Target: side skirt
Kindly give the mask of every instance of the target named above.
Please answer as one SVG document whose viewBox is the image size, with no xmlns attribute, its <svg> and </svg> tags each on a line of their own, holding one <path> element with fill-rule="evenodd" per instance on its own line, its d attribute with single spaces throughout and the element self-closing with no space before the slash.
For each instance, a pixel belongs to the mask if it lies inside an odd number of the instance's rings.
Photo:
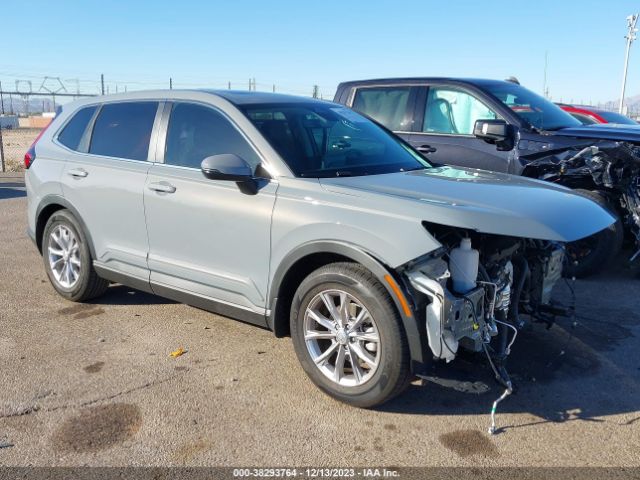
<svg viewBox="0 0 640 480">
<path fill-rule="evenodd" d="M 104 267 L 94 262 L 94 267 L 97 273 L 101 278 L 149 293 L 166 298 L 217 314 L 268 329 L 267 319 L 266 315 L 254 312 L 250 310 L 225 303 L 206 297 L 172 288 L 162 284 L 150 283 L 149 280 L 124 274 Z"/>
</svg>

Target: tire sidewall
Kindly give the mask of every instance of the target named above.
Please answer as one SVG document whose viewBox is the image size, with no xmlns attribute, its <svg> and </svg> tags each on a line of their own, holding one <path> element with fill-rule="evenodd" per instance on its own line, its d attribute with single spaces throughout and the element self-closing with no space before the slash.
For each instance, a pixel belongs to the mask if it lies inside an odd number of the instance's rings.
<svg viewBox="0 0 640 480">
<path fill-rule="evenodd" d="M 62 296 L 70 300 L 75 300 L 81 297 L 86 288 L 90 278 L 90 271 L 92 258 L 82 229 L 74 217 L 67 210 L 61 210 L 54 213 L 48 220 L 43 233 L 42 242 L 42 250 L 45 270 L 54 289 Z M 81 265 L 79 275 L 79 279 L 75 285 L 71 288 L 66 288 L 60 285 L 56 280 L 49 263 L 48 253 L 49 239 L 51 232 L 60 225 L 63 225 L 71 230 L 76 237 L 78 242 Z"/>
<path fill-rule="evenodd" d="M 569 264 L 567 270 L 568 275 L 574 275 L 577 277 L 584 277 L 602 270 L 619 251 L 622 245 L 623 235 L 623 225 L 619 215 L 607 199 L 605 195 L 597 191 L 593 191 L 581 189 L 576 189 L 575 192 L 593 201 L 609 212 L 616 220 L 613 224 L 601 231 L 593 235 L 596 241 L 596 246 L 588 255 L 580 260 L 577 265 Z M 572 261 L 571 256 L 568 261 Z"/>
<path fill-rule="evenodd" d="M 402 343 L 397 315 L 387 302 L 382 301 L 371 291 L 371 287 L 344 273 L 325 270 L 314 272 L 302 282 L 293 298 L 291 312 L 291 333 L 296 354 L 306 373 L 319 388 L 340 400 L 359 406 L 367 406 L 380 403 L 374 399 L 387 397 L 396 384 L 398 377 L 398 366 L 403 360 Z M 350 294 L 365 306 L 374 320 L 380 337 L 380 358 L 377 370 L 364 384 L 352 387 L 342 386 L 330 380 L 318 369 L 308 352 L 304 338 L 304 315 L 308 304 L 320 291 L 338 288 Z"/>
</svg>

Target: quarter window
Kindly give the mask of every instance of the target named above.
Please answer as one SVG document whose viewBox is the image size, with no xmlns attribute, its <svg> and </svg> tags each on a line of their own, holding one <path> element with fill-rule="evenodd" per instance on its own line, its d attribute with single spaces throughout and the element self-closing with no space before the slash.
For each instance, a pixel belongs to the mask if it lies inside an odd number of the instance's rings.
<svg viewBox="0 0 640 480">
<path fill-rule="evenodd" d="M 428 94 L 422 131 L 429 133 L 436 133 L 466 135 L 472 135 L 476 120 L 497 119 L 497 115 L 479 100 L 466 92 L 450 88 L 430 87 Z"/>
<path fill-rule="evenodd" d="M 77 151 L 88 124 L 93 116 L 98 106 L 91 106 L 80 109 L 77 113 L 76 112 L 58 136 L 58 141 L 70 149 Z"/>
<path fill-rule="evenodd" d="M 147 160 L 151 134 L 158 104 L 157 102 L 127 102 L 125 103 L 115 103 L 103 105 L 94 126 L 89 152 L 93 154 L 135 160 Z"/>
<path fill-rule="evenodd" d="M 361 88 L 356 91 L 352 107 L 355 110 L 372 118 L 392 131 L 406 131 L 410 129 L 410 116 L 408 111 L 410 91 L 412 87 L 383 87 Z"/>
<path fill-rule="evenodd" d="M 167 135 L 165 155 L 165 164 L 195 168 L 199 169 L 201 163 L 206 157 L 219 154 L 236 154 L 245 160 L 255 169 L 260 162 L 259 157 L 241 134 L 230 122 L 226 117 L 211 108 L 199 105 L 184 103 L 174 105 L 171 115 Z"/>
</svg>

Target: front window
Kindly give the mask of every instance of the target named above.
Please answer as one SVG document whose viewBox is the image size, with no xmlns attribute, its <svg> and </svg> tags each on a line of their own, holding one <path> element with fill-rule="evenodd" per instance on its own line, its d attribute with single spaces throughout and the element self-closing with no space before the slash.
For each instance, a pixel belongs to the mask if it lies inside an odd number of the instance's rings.
<svg viewBox="0 0 640 480">
<path fill-rule="evenodd" d="M 427 99 L 422 130 L 427 133 L 437 133 L 455 135 L 472 135 L 476 120 L 497 119 L 497 115 L 478 99 L 463 91 L 446 87 L 430 87 Z"/>
<path fill-rule="evenodd" d="M 498 82 L 486 84 L 484 88 L 496 97 L 527 123 L 539 130 L 556 130 L 564 128 L 575 127 L 581 126 L 581 122 L 577 120 L 569 114 L 553 103 L 544 98 L 521 86 L 510 82 Z"/>
<path fill-rule="evenodd" d="M 317 178 L 324 177 L 372 175 L 422 169 L 429 167 L 428 163 L 418 154 L 390 133 L 364 117 L 353 111 L 339 105 L 315 103 L 293 103 L 276 105 L 248 105 L 242 110 L 285 161 L 296 176 Z"/>
<path fill-rule="evenodd" d="M 233 153 L 239 155 L 255 169 L 261 161 L 253 149 L 229 120 L 219 112 L 208 107 L 201 105 L 186 103 L 178 103 L 173 106 L 168 126 L 164 164 L 200 169 L 201 162 L 207 157 L 219 154 Z"/>
</svg>

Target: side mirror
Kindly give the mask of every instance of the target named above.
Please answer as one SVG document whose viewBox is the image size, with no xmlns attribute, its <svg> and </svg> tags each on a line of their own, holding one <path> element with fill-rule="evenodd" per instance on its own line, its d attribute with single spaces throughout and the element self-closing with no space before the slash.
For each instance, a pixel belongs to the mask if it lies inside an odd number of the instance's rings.
<svg viewBox="0 0 640 480">
<path fill-rule="evenodd" d="M 503 120 L 495 119 L 497 120 L 476 120 L 474 127 L 474 136 L 485 141 L 485 142 L 496 145 L 497 150 L 502 151 L 508 151 L 513 149 L 515 144 L 515 130 L 513 126 L 508 124 Z"/>
<path fill-rule="evenodd" d="M 252 180 L 253 174 L 251 167 L 244 159 L 234 154 L 219 154 L 207 157 L 201 162 L 201 171 L 205 177 L 214 180 L 224 180 L 229 181 L 244 182 Z"/>
</svg>

